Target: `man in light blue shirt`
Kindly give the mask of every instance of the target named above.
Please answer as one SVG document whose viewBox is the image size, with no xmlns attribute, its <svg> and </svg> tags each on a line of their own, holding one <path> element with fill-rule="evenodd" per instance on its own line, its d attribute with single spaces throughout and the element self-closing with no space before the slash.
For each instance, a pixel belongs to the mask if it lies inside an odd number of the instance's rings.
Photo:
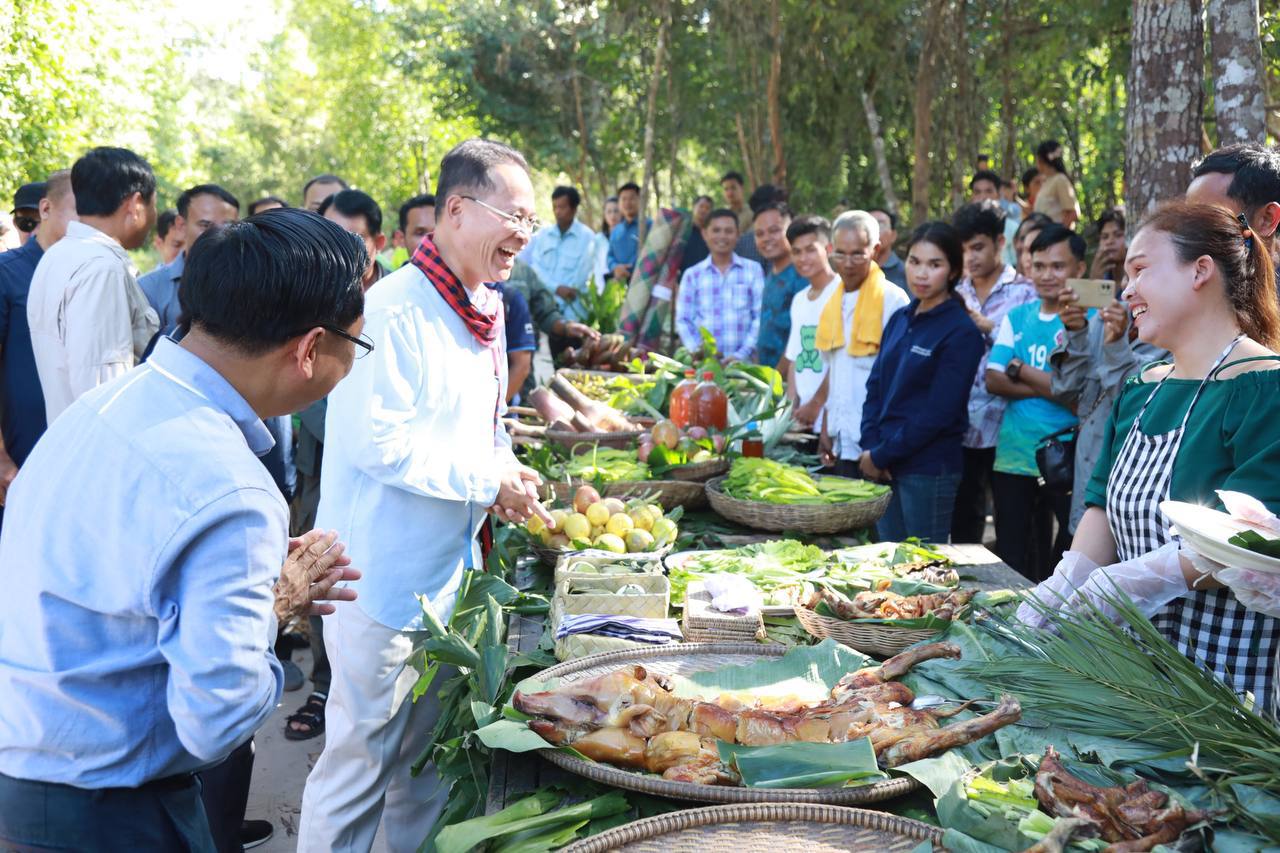
<svg viewBox="0 0 1280 853">
<path fill-rule="evenodd" d="M 327 393 L 351 368 L 362 326 L 364 248 L 335 225 L 303 211 L 283 211 L 260 222 L 237 224 L 209 233 L 189 253 L 183 295 L 192 328 L 180 343 L 163 337 L 148 362 L 86 393 L 64 411 L 37 445 L 8 491 L 7 522 L 0 536 L 0 565 L 13 567 L 0 608 L 0 846 L 78 851 L 214 849 L 194 772 L 215 765 L 247 740 L 276 707 L 283 674 L 272 650 L 278 620 L 309 610 L 313 599 L 330 594 L 350 600 L 351 591 L 328 591 L 337 580 L 355 577 L 334 537 L 315 530 L 302 539 L 311 565 L 300 564 L 302 547 L 288 554 L 287 506 L 258 457 L 273 445 L 262 419 L 290 412 Z"/>
<path fill-rule="evenodd" d="M 619 206 L 623 219 L 613 228 L 609 240 L 608 260 L 609 274 L 611 278 L 629 282 L 639 253 L 640 187 L 632 181 L 620 186 L 618 193 Z M 651 225 L 651 219 L 646 219 L 646 231 Z"/>
<path fill-rule="evenodd" d="M 236 197 L 216 184 L 203 184 L 190 188 L 181 194 L 176 202 L 177 216 L 171 228 L 183 230 L 185 249 L 170 262 L 139 278 L 138 283 L 149 303 L 159 316 L 161 334 L 168 334 L 176 328 L 181 311 L 178 295 L 178 288 L 185 266 L 186 253 L 206 230 L 238 220 L 240 204 Z"/>
<path fill-rule="evenodd" d="M 575 218 L 582 198 L 576 188 L 558 185 L 551 194 L 555 223 L 540 229 L 520 255 L 555 292 L 562 315 L 571 320 L 583 320 L 587 317 L 579 298 L 592 274 L 594 232 Z M 594 282 L 597 287 L 603 286 L 603 282 Z"/>
</svg>

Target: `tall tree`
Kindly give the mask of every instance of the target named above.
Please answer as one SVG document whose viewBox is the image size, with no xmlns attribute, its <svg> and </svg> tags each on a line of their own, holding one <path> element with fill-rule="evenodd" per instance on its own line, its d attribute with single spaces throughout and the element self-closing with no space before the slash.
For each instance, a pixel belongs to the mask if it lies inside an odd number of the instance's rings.
<svg viewBox="0 0 1280 853">
<path fill-rule="evenodd" d="M 912 223 L 918 224 L 928 218 L 930 211 L 930 187 L 932 175 L 933 135 L 933 100 L 937 90 L 944 29 L 952 0 L 929 0 L 924 7 L 925 31 L 916 78 L 914 110 L 914 162 L 912 182 Z"/>
<path fill-rule="evenodd" d="M 1182 195 L 1189 181 L 1192 163 L 1200 151 L 1201 121 L 1203 98 L 1204 27 L 1201 0 L 1171 3 L 1164 0 L 1134 0 L 1132 8 L 1132 50 L 1128 84 L 1126 167 L 1126 208 L 1137 219 L 1161 201 Z"/>
<path fill-rule="evenodd" d="M 1209 24 L 1214 85 L 1214 106 L 1220 144 L 1265 141 L 1266 99 L 1264 89 L 1264 67 L 1259 28 L 1259 0 L 1210 0 L 1207 7 Z"/>
</svg>

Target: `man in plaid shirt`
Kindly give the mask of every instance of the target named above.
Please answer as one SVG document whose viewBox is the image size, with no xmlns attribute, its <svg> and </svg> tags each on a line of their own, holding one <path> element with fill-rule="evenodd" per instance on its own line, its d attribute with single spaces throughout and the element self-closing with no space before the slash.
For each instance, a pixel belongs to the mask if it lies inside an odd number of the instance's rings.
<svg viewBox="0 0 1280 853">
<path fill-rule="evenodd" d="M 739 236 L 737 215 L 731 210 L 723 208 L 711 212 L 703 232 L 711 254 L 708 258 L 686 270 L 681 279 L 676 306 L 676 326 L 683 345 L 692 353 L 702 350 L 701 328 L 705 328 L 714 336 L 721 358 L 750 362 L 753 357 L 759 332 L 764 282 L 763 269 L 758 263 L 744 259 L 733 251 Z"/>
</svg>

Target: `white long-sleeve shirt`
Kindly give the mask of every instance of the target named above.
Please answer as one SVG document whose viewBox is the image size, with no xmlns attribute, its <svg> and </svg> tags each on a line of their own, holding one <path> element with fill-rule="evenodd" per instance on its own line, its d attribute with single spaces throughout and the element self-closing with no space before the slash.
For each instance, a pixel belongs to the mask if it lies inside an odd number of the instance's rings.
<svg viewBox="0 0 1280 853">
<path fill-rule="evenodd" d="M 330 394 L 325 426 L 326 437 L 317 523 L 320 528 L 338 530 L 354 565 L 363 571 L 356 604 L 373 619 L 395 630 L 421 629 L 421 610 L 414 596 L 425 595 L 442 620 L 448 620 L 467 558 L 478 561 L 474 538 L 498 492 L 501 472 L 515 461 L 508 438 L 499 424 L 495 432 L 495 408 L 504 395 L 507 378 L 505 350 L 498 353 L 498 377 L 491 351 L 479 343 L 426 277 L 411 264 L 382 279 L 366 296 L 364 332 L 374 341 L 375 352 L 355 361 L 352 371 Z"/>
<path fill-rule="evenodd" d="M 134 366 L 159 328 L 159 319 L 136 282 L 136 270 L 123 247 L 110 236 L 82 222 L 70 222 L 65 237 L 43 254 L 34 274 L 26 307 L 33 349 L 49 424 L 82 394 L 127 372 Z"/>
</svg>

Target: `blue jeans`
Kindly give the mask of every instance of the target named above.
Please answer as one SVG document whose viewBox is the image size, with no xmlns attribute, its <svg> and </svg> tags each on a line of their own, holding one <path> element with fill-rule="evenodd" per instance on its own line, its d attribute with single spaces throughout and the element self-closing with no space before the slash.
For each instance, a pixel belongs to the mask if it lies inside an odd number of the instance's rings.
<svg viewBox="0 0 1280 853">
<path fill-rule="evenodd" d="M 909 537 L 917 537 L 926 542 L 944 544 L 949 541 L 955 498 L 961 478 L 961 472 L 932 475 L 901 475 L 892 480 L 893 496 L 886 512 L 876 526 L 877 538 L 882 541 L 901 541 Z"/>
</svg>

